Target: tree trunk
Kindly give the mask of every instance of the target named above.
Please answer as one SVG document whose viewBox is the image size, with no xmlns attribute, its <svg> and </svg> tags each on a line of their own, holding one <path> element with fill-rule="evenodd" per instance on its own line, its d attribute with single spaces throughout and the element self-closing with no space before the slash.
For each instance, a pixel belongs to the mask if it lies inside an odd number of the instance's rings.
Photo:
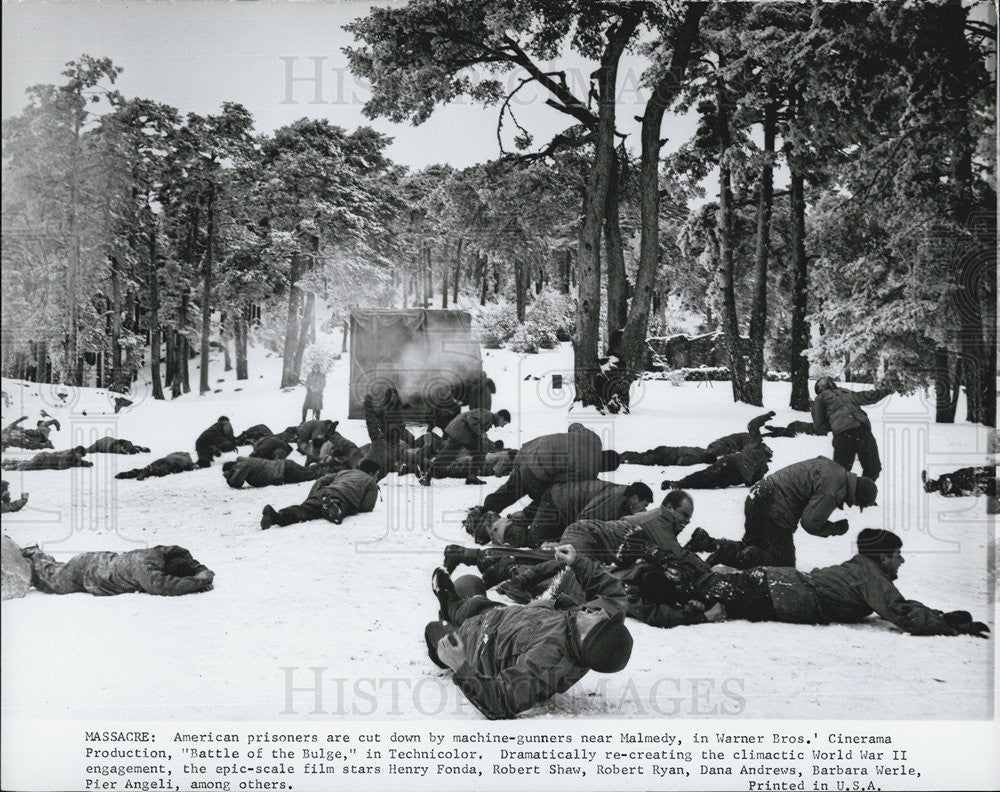
<svg viewBox="0 0 1000 792">
<path fill-rule="evenodd" d="M 155 227 L 151 232 L 148 239 L 149 251 L 150 348 L 150 353 L 152 388 L 153 399 L 164 400 L 164 395 L 162 385 L 160 367 L 161 337 L 158 314 L 159 308 L 158 269 L 158 259 Z"/>
<path fill-rule="evenodd" d="M 299 376 L 294 371 L 294 361 L 298 340 L 299 315 L 301 299 L 301 292 L 296 284 L 301 274 L 301 253 L 293 256 L 289 276 L 289 295 L 288 310 L 286 320 L 286 331 L 283 350 L 283 363 L 281 383 L 280 387 L 284 388 L 297 384 Z"/>
<path fill-rule="evenodd" d="M 737 402 L 748 402 L 748 397 L 743 345 L 738 321 L 735 290 L 735 274 L 731 172 L 728 156 L 730 144 L 729 113 L 729 102 L 722 77 L 718 77 L 717 100 L 720 147 L 719 152 L 719 202 L 717 214 L 717 229 L 719 260 L 722 278 L 723 324 L 729 360 L 733 398 Z M 720 68 L 725 65 L 720 58 Z"/>
<path fill-rule="evenodd" d="M 481 276 L 481 282 L 480 305 L 485 305 L 487 300 L 488 292 L 488 272 L 489 274 L 488 260 L 485 254 L 480 251 L 477 254 L 477 261 Z"/>
<path fill-rule="evenodd" d="M 441 272 L 441 309 L 448 309 L 449 283 L 449 269 L 446 262 L 442 261 Z"/>
<path fill-rule="evenodd" d="M 953 398 L 953 386 L 949 351 L 943 347 L 938 347 L 935 351 L 935 385 L 936 407 L 936 423 L 954 423 L 957 405 L 957 400 Z"/>
<path fill-rule="evenodd" d="M 598 342 L 601 297 L 600 258 L 601 236 L 609 186 L 615 161 L 614 140 L 616 117 L 616 95 L 617 75 L 621 55 L 640 18 L 633 12 L 626 10 L 621 13 L 620 22 L 607 35 L 608 40 L 602 55 L 601 64 L 596 73 L 598 110 L 598 118 L 594 133 L 594 160 L 588 176 L 584 205 L 584 217 L 578 240 L 578 294 L 576 327 L 573 339 L 574 360 L 575 400 L 604 409 L 594 378 L 597 372 Z"/>
<path fill-rule="evenodd" d="M 659 172 L 661 141 L 660 134 L 664 113 L 680 92 L 694 43 L 698 40 L 700 20 L 709 4 L 701 2 L 690 2 L 685 5 L 685 16 L 673 39 L 669 67 L 655 86 L 644 110 L 641 129 L 641 155 L 639 179 L 641 224 L 640 257 L 627 318 L 622 335 L 620 366 L 627 372 L 630 379 L 638 377 L 644 367 L 645 345 L 648 330 L 650 302 L 657 281 L 660 259 L 659 226 L 660 218 Z M 569 278 L 569 262 L 567 261 L 567 281 Z"/>
<path fill-rule="evenodd" d="M 464 243 L 464 238 L 460 237 L 457 243 L 453 274 L 452 295 L 452 303 L 457 305 L 459 293 L 459 286 L 461 270 L 462 256 L 462 251 Z"/>
<path fill-rule="evenodd" d="M 515 295 L 517 320 L 521 323 L 525 322 L 526 312 L 526 286 L 527 276 L 525 272 L 525 265 L 521 259 L 515 259 L 514 264 Z"/>
<path fill-rule="evenodd" d="M 767 320 L 767 300 L 768 258 L 773 206 L 773 164 L 777 119 L 777 109 L 774 102 L 767 102 L 763 114 L 764 161 L 761 168 L 757 212 L 757 224 L 755 244 L 753 299 L 750 318 L 747 381 L 747 401 L 752 405 L 763 406 L 764 354 Z"/>
<path fill-rule="evenodd" d="M 304 308 L 302 312 L 301 324 L 298 336 L 298 341 L 295 352 L 294 363 L 294 372 L 296 383 L 301 378 L 302 366 L 304 356 L 304 352 L 309 342 L 310 333 L 309 331 L 315 315 L 315 294 L 311 291 L 306 294 Z"/>
<path fill-rule="evenodd" d="M 620 211 L 619 200 L 621 166 L 616 157 L 612 165 L 605 206 L 604 231 L 605 248 L 607 255 L 607 332 L 609 338 L 622 329 L 626 323 L 628 308 L 628 285 L 625 266 L 624 250 L 619 215 Z"/>
<path fill-rule="evenodd" d="M 233 318 L 234 326 L 235 363 L 237 380 L 248 380 L 248 317 L 249 309 L 247 305 L 242 305 L 236 311 Z"/>
<path fill-rule="evenodd" d="M 214 189 L 210 187 L 207 205 L 207 219 L 206 232 L 207 236 L 203 270 L 203 283 L 201 312 L 202 316 L 200 360 L 200 382 L 199 391 L 201 395 L 210 392 L 209 373 L 210 340 L 211 318 L 211 294 L 212 284 L 214 221 Z"/>
<path fill-rule="evenodd" d="M 790 191 L 791 227 L 790 235 L 793 253 L 794 275 L 792 302 L 790 365 L 792 387 L 791 391 L 790 408 L 806 412 L 809 408 L 809 363 L 804 351 L 809 347 L 809 325 L 806 319 L 808 304 L 808 262 L 805 249 L 805 214 L 804 175 L 791 163 Z"/>
<path fill-rule="evenodd" d="M 121 342 L 122 316 L 121 282 L 117 258 L 112 256 L 110 262 L 112 300 L 110 308 L 111 312 L 111 366 L 109 387 L 113 390 L 123 389 L 124 383 L 121 377 L 121 372 L 123 365 L 123 360 Z"/>
<path fill-rule="evenodd" d="M 219 336 L 219 340 L 223 350 L 224 358 L 224 372 L 232 371 L 232 359 L 228 345 L 229 327 L 228 321 L 229 315 L 225 312 L 221 312 L 220 317 Z"/>
</svg>

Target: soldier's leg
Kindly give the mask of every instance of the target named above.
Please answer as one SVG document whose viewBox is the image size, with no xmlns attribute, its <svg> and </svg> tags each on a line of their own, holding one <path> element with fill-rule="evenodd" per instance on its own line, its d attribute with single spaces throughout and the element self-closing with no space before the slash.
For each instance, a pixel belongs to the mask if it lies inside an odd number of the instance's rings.
<svg viewBox="0 0 1000 792">
<path fill-rule="evenodd" d="M 684 489 L 711 489 L 742 485 L 744 482 L 737 466 L 731 459 L 724 458 L 703 469 L 693 473 L 673 483 L 675 488 Z"/>
<path fill-rule="evenodd" d="M 721 603 L 726 611 L 727 618 L 755 621 L 774 620 L 776 615 L 770 597 L 765 571 L 760 568 L 755 568 L 734 574 L 712 574 L 699 595 L 707 604 Z"/>
<path fill-rule="evenodd" d="M 308 501 L 302 504 L 283 508 L 277 512 L 273 523 L 282 527 L 298 523 L 321 519 L 323 515 L 320 504 Z"/>
<path fill-rule="evenodd" d="M 462 455 L 463 450 L 463 446 L 452 439 L 448 437 L 442 450 L 435 456 L 431 462 L 430 469 L 432 476 L 439 477 Z"/>
<path fill-rule="evenodd" d="M 571 524 L 563 533 L 559 541 L 562 544 L 568 544 L 574 547 L 579 554 L 590 557 L 594 557 L 601 553 L 601 547 L 599 542 L 592 532 L 586 529 L 582 528 L 577 524 Z"/>
<path fill-rule="evenodd" d="M 147 468 L 137 468 L 120 472 L 114 477 L 117 479 L 130 479 L 137 478 L 142 474 L 148 470 L 148 466 Z"/>
<path fill-rule="evenodd" d="M 486 496 L 483 505 L 484 510 L 500 514 L 507 508 L 523 497 L 526 493 L 519 467 L 515 466 L 507 480 L 494 492 Z"/>
<path fill-rule="evenodd" d="M 857 452 L 856 442 L 853 433 L 849 431 L 845 431 L 834 435 L 832 440 L 833 448 L 833 459 L 846 470 L 850 471 L 853 467 Z"/>
<path fill-rule="evenodd" d="M 287 484 L 299 483 L 316 479 L 322 471 L 315 468 L 308 468 L 292 460 L 285 459 L 283 482 Z"/>
<path fill-rule="evenodd" d="M 32 570 L 32 585 L 42 592 L 54 594 L 66 594 L 86 591 L 74 581 L 74 567 L 69 564 L 82 558 L 87 554 L 74 557 L 70 563 L 64 563 L 58 562 L 51 556 L 34 547 L 22 549 L 22 556 L 30 563 Z"/>
<path fill-rule="evenodd" d="M 862 468 L 862 475 L 874 481 L 879 477 L 882 467 L 876 441 L 870 429 L 858 429 L 856 433 L 856 446 L 858 455 Z"/>
</svg>

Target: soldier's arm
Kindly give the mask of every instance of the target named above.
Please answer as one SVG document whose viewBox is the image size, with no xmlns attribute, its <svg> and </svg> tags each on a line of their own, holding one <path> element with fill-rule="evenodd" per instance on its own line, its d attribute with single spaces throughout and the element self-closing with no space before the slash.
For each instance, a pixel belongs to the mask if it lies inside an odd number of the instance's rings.
<svg viewBox="0 0 1000 792">
<path fill-rule="evenodd" d="M 877 403 L 893 392 L 893 388 L 887 385 L 882 385 L 873 389 L 862 391 L 857 391 L 853 392 L 854 396 L 859 404 L 866 405 Z"/>
<path fill-rule="evenodd" d="M 245 464 L 236 464 L 229 474 L 226 478 L 228 485 L 233 488 L 240 489 L 247 479 L 249 471 L 249 465 Z"/>
<path fill-rule="evenodd" d="M 827 419 L 825 406 L 825 402 L 817 396 L 812 402 L 810 406 L 812 421 L 819 435 L 825 435 L 830 429 Z"/>
<path fill-rule="evenodd" d="M 942 612 L 930 608 L 917 601 L 904 599 L 896 587 L 887 579 L 874 576 L 866 580 L 861 593 L 865 601 L 878 615 L 906 632 L 916 635 L 955 635 L 958 631 L 945 621 Z"/>
<path fill-rule="evenodd" d="M 613 616 L 627 609 L 627 598 L 623 585 L 619 579 L 608 572 L 604 566 L 591 559 L 578 554 L 570 566 L 584 591 L 589 606 L 597 605 Z"/>
<path fill-rule="evenodd" d="M 11 429 L 19 426 L 22 422 L 26 420 L 28 416 L 24 415 L 26 416 L 22 416 L 9 424 L 5 429 Z"/>
<path fill-rule="evenodd" d="M 148 562 L 147 569 L 145 590 L 151 594 L 163 596 L 177 596 L 205 591 L 211 588 L 215 574 L 202 565 L 198 565 L 197 572 L 192 576 L 179 577 L 167 574 L 157 565 Z"/>
<path fill-rule="evenodd" d="M 554 644 L 542 642 L 521 655 L 513 666 L 492 677 L 477 674 L 467 660 L 454 673 L 454 681 L 477 708 L 489 719 L 509 719 L 548 699 L 557 691 L 560 680 L 558 668 L 563 662 L 563 649 Z"/>
<path fill-rule="evenodd" d="M 829 518 L 839 505 L 835 497 L 829 494 L 821 493 L 816 495 L 809 501 L 800 519 L 800 523 L 803 529 L 812 535 L 821 536 L 831 536 Z"/>
<path fill-rule="evenodd" d="M 629 601 L 628 615 L 654 627 L 667 628 L 701 623 L 706 621 L 704 611 L 690 605 L 680 606 L 665 604 L 653 604 L 639 598 Z"/>
</svg>

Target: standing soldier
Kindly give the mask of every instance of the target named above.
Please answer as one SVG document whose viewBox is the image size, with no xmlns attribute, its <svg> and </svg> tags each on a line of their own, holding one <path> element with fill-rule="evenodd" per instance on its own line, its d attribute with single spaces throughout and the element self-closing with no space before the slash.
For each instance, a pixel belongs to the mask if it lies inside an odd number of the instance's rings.
<svg viewBox="0 0 1000 792">
<path fill-rule="evenodd" d="M 315 419 L 319 419 L 323 404 L 323 394 L 326 384 L 326 376 L 322 371 L 320 366 L 317 362 L 312 368 L 304 384 L 306 388 L 306 397 L 302 409 L 302 423 L 306 421 L 308 411 L 312 410 Z"/>
<path fill-rule="evenodd" d="M 851 470 L 856 457 L 860 460 L 863 476 L 876 481 L 882 469 L 877 445 L 871 430 L 870 420 L 861 406 L 873 404 L 881 400 L 890 393 L 891 389 L 883 387 L 865 391 L 853 391 L 838 387 L 831 377 L 821 377 L 815 384 L 816 397 L 811 406 L 813 422 L 818 433 L 824 435 L 831 430 L 833 434 L 833 459 L 847 470 Z"/>
</svg>

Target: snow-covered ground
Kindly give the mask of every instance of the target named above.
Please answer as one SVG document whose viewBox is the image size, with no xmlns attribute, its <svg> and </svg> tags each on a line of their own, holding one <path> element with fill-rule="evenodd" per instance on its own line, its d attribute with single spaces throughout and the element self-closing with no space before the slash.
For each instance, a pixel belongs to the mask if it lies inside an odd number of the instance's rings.
<svg viewBox="0 0 1000 792">
<path fill-rule="evenodd" d="M 110 432 L 153 450 L 141 456 L 93 455 L 94 469 L 4 473 L 14 497 L 30 491 L 29 507 L 4 519 L 3 531 L 21 545 L 37 543 L 61 560 L 87 550 L 125 550 L 153 544 L 181 544 L 216 572 L 215 591 L 187 597 L 47 595 L 34 591 L 2 605 L 3 718 L 287 720 L 368 716 L 372 718 L 481 718 L 426 655 L 422 628 L 437 612 L 428 581 L 446 542 L 469 543 L 459 521 L 499 480 L 474 488 L 454 479 L 422 489 L 413 478 L 387 477 L 375 512 L 350 518 L 340 527 L 321 521 L 260 532 L 261 507 L 300 503 L 310 484 L 234 491 L 222 479 L 219 460 L 209 469 L 144 481 L 115 481 L 114 473 L 193 446 L 195 437 L 221 414 L 229 415 L 237 432 L 260 421 L 277 430 L 298 421 L 304 391 L 278 392 L 280 359 L 255 351 L 248 383 L 212 364 L 213 393 L 159 402 L 142 397 L 116 417 L 104 392 L 3 381 L 15 405 L 4 410 L 3 423 L 26 413 L 32 426 L 42 408 L 63 422 L 52 441 L 59 450 Z M 612 677 L 593 673 L 531 714 L 552 716 L 685 717 L 705 715 L 759 718 L 986 718 L 992 712 L 993 642 L 971 638 L 910 637 L 874 617 L 859 625 L 810 626 L 733 622 L 662 630 L 631 622 L 636 645 L 628 669 Z M 846 511 L 852 530 L 844 537 L 820 539 L 799 531 L 796 536 L 800 569 L 836 563 L 853 555 L 852 541 L 861 527 L 888 527 L 904 536 L 906 563 L 897 582 L 904 595 L 943 609 L 966 609 L 993 626 L 994 536 L 983 498 L 948 499 L 923 493 L 918 481 L 921 467 L 936 474 L 985 461 L 985 431 L 972 425 L 935 426 L 931 401 L 893 397 L 870 410 L 885 465 L 878 509 Z M 564 348 L 530 357 L 486 350 L 484 367 L 499 385 L 494 407 L 509 407 L 515 422 L 491 434 L 512 446 L 580 420 L 603 435 L 608 448 L 640 450 L 660 444 L 698 445 L 743 428 L 757 409 L 732 403 L 729 384 L 642 382 L 630 416 L 607 417 L 569 406 L 569 391 L 552 391 L 551 373 L 572 373 L 571 351 Z M 727 538 L 741 536 L 744 489 L 695 492 L 695 525 Z M 360 444 L 367 438 L 362 420 L 346 421 L 347 356 L 329 376 L 324 417 L 341 419 L 340 431 Z M 773 470 L 801 459 L 830 452 L 830 438 L 772 439 Z M 692 471 L 624 466 L 613 475 L 616 481 L 644 480 L 658 493 L 660 481 Z M 789 384 L 766 383 L 765 408 L 777 410 L 776 424 L 806 417 L 787 410 Z"/>
</svg>

